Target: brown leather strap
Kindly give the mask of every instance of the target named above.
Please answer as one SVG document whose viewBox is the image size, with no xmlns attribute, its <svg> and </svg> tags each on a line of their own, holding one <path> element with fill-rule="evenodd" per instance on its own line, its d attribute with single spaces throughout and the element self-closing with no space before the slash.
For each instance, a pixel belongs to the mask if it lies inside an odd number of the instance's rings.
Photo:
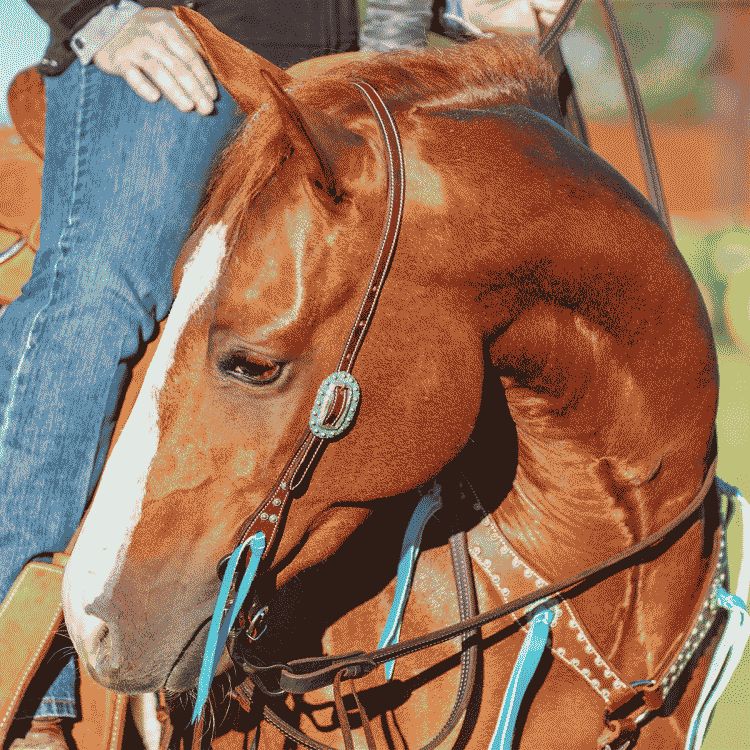
<svg viewBox="0 0 750 750">
<path fill-rule="evenodd" d="M 344 742 L 345 750 L 355 750 L 354 745 L 353 735 L 346 708 L 344 702 L 341 686 L 341 682 L 343 678 L 344 670 L 339 670 L 334 677 L 333 686 L 334 706 L 341 730 Z"/>
<path fill-rule="evenodd" d="M 436 750 L 449 736 L 465 714 L 474 689 L 479 655 L 479 644 L 476 640 L 467 647 L 464 644 L 461 655 L 461 671 L 459 677 L 459 688 L 452 711 L 440 731 L 422 750 Z M 471 558 L 469 554 L 467 537 L 464 531 L 451 536 L 449 540 L 458 598 L 459 615 L 462 621 L 467 620 L 479 613 Z M 473 630 L 463 636 L 462 641 L 478 637 L 479 630 Z"/>
<path fill-rule="evenodd" d="M 546 56 L 555 69 L 558 75 L 558 95 L 566 129 L 589 147 L 590 142 L 584 117 L 578 99 L 574 83 L 561 50 L 559 36 L 551 46 Z M 535 7 L 534 11 L 540 38 L 544 37 L 549 27 L 543 23 L 541 11 Z"/>
<path fill-rule="evenodd" d="M 382 236 L 369 283 L 338 363 L 337 371 L 344 373 L 351 373 L 374 314 L 396 250 L 403 212 L 405 185 L 405 173 L 400 137 L 393 117 L 375 88 L 365 81 L 357 81 L 352 84 L 359 90 L 375 117 L 383 141 L 387 166 L 387 205 Z M 265 555 L 269 556 L 293 494 L 305 480 L 327 440 L 313 433 L 309 425 L 303 432 L 293 455 L 265 500 L 246 523 L 240 538 L 240 544 L 259 532 L 263 532 L 267 540 Z M 332 399 L 326 419 L 337 420 L 345 406 L 344 399 Z"/>
<path fill-rule="evenodd" d="M 566 0 L 553 21 L 541 36 L 538 47 L 540 54 L 545 56 L 554 48 L 559 45 L 559 42 L 563 34 L 577 13 L 584 0 Z"/>
<path fill-rule="evenodd" d="M 342 670 L 335 675 L 333 686 L 334 702 L 336 712 L 344 741 L 345 750 L 355 750 L 354 736 L 346 707 L 342 687 L 345 670 Z M 368 750 L 376 750 L 376 747 L 369 718 L 360 700 L 352 681 L 352 696 L 354 697 L 362 728 L 365 735 Z"/>
<path fill-rule="evenodd" d="M 0 603 L 0 652 L 3 656 L 3 668 L 0 672 L 0 746 L 2 748 L 22 699 L 49 649 L 62 621 L 61 586 L 63 574 L 63 566 L 39 562 L 30 562 L 24 567 L 6 596 Z"/>
<path fill-rule="evenodd" d="M 611 41 L 627 100 L 631 118 L 636 133 L 636 137 L 649 198 L 668 231 L 673 234 L 662 183 L 654 151 L 652 138 L 639 85 L 635 76 L 631 59 L 610 0 L 598 0 L 603 12 L 606 29 Z"/>
<path fill-rule="evenodd" d="M 610 0 L 599 0 L 604 16 L 605 26 L 611 42 L 625 92 L 632 123 L 634 127 L 642 166 L 645 177 L 649 199 L 667 229 L 673 233 L 664 195 L 663 187 L 655 155 L 642 97 L 629 54 Z M 539 44 L 540 54 L 554 57 L 555 51 L 559 49 L 560 38 L 580 8 L 583 0 L 566 0 L 555 19 L 542 35 Z M 577 101 L 572 104 L 577 108 Z M 584 122 L 576 117 L 579 123 Z"/>
<path fill-rule="evenodd" d="M 284 692 L 299 694 L 330 685 L 336 673 L 345 667 L 347 678 L 354 678 L 363 676 L 385 662 L 438 644 L 462 635 L 530 605 L 566 591 L 591 579 L 600 580 L 603 575 L 611 575 L 620 564 L 631 561 L 641 554 L 657 545 L 692 517 L 702 506 L 715 478 L 716 460 L 713 460 L 700 489 L 686 508 L 667 524 L 629 548 L 559 582 L 553 583 L 491 610 L 424 636 L 418 637 L 367 653 L 341 656 L 320 657 L 310 660 L 303 659 L 290 662 L 280 673 L 280 687 Z"/>
<path fill-rule="evenodd" d="M 466 712 L 475 686 L 479 654 L 479 646 L 476 641 L 462 649 L 458 691 L 451 713 L 439 733 L 421 750 L 436 750 L 453 731 Z M 473 572 L 466 533 L 460 532 L 450 537 L 449 541 L 458 601 L 459 614 L 462 622 L 478 613 L 478 607 Z M 328 746 L 318 742 L 287 722 L 267 705 L 264 708 L 264 718 L 291 740 L 311 750 L 334 750 Z M 477 634 L 476 629 L 463 637 L 464 641 Z"/>
</svg>

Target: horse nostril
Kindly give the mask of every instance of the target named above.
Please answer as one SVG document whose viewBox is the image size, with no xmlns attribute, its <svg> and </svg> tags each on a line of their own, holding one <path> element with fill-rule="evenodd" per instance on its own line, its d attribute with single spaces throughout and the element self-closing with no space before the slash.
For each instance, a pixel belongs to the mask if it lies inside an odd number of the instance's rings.
<svg viewBox="0 0 750 750">
<path fill-rule="evenodd" d="M 111 673 L 118 669 L 117 659 L 113 645 L 113 634 L 109 624 L 99 617 L 91 613 L 90 607 L 86 607 L 86 612 L 77 624 L 81 643 L 87 660 L 91 668 L 101 676 Z"/>
<path fill-rule="evenodd" d="M 111 642 L 109 637 L 110 633 L 109 626 L 104 622 L 101 627 L 100 631 L 98 635 L 98 641 L 100 645 L 100 649 L 106 647 L 109 642 L 111 646 Z"/>
</svg>

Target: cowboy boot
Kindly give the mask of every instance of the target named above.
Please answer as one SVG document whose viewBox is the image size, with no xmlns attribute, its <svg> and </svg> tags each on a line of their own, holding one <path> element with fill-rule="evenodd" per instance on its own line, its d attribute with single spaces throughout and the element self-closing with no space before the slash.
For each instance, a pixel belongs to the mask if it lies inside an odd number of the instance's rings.
<svg viewBox="0 0 750 750">
<path fill-rule="evenodd" d="M 70 750 L 63 726 L 63 720 L 56 717 L 46 717 L 32 720 L 30 727 L 25 737 L 14 740 L 10 746 L 9 750 Z"/>
</svg>

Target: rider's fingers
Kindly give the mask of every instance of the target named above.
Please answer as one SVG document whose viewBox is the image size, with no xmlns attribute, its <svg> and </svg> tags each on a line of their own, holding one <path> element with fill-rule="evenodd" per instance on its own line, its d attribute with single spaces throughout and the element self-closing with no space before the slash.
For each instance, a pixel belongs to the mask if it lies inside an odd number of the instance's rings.
<svg viewBox="0 0 750 750">
<path fill-rule="evenodd" d="M 160 97 L 160 92 L 146 77 L 140 70 L 133 66 L 127 66 L 122 75 L 124 79 L 139 96 L 150 103 L 156 102 Z"/>
<path fill-rule="evenodd" d="M 178 58 L 170 53 L 165 51 L 158 59 L 161 64 L 166 68 L 192 101 L 201 114 L 210 114 L 213 110 L 213 102 L 193 70 L 186 65 Z"/>
<path fill-rule="evenodd" d="M 139 63 L 139 67 L 168 100 L 184 113 L 190 111 L 194 108 L 195 104 L 170 72 L 164 66 L 160 60 L 150 55 L 144 56 Z"/>
<path fill-rule="evenodd" d="M 552 24 L 559 13 L 564 3 L 563 0 L 531 0 L 532 7 L 538 12 L 540 21 L 543 25 L 548 26 Z"/>
<path fill-rule="evenodd" d="M 178 30 L 170 28 L 164 32 L 163 40 L 168 49 L 182 61 L 197 79 L 205 92 L 212 99 L 216 99 L 219 94 L 213 76 L 198 53 L 182 35 Z"/>
</svg>

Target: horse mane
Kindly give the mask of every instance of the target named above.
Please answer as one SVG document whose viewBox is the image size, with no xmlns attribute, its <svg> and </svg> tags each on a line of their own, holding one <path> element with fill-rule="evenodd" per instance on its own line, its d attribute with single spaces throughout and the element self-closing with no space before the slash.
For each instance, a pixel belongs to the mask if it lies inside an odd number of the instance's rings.
<svg viewBox="0 0 750 750">
<path fill-rule="evenodd" d="M 451 47 L 379 53 L 331 70 L 329 75 L 309 82 L 306 86 L 311 102 L 330 107 L 329 93 L 331 81 L 363 79 L 372 82 L 393 110 L 408 108 L 452 110 L 506 104 L 522 104 L 559 121 L 560 117 L 557 93 L 557 78 L 552 68 L 531 44 L 507 34 L 500 34 L 490 39 L 482 39 Z"/>
<path fill-rule="evenodd" d="M 531 44 L 507 34 L 498 34 L 489 39 L 482 39 L 451 47 L 378 53 L 330 69 L 320 77 L 301 81 L 287 90 L 311 111 L 320 111 L 343 124 L 363 107 L 362 99 L 350 84 L 356 80 L 366 80 L 374 85 L 394 113 L 413 111 L 437 111 L 446 112 L 520 104 L 538 112 L 557 122 L 561 121 L 555 71 Z M 264 184 L 274 176 L 289 153 L 289 142 L 273 104 L 267 101 L 247 119 L 237 138 L 224 150 L 210 183 L 203 206 L 196 220 L 196 226 L 208 218 L 219 216 L 228 224 L 229 238 L 236 240 L 247 208 Z"/>
</svg>

